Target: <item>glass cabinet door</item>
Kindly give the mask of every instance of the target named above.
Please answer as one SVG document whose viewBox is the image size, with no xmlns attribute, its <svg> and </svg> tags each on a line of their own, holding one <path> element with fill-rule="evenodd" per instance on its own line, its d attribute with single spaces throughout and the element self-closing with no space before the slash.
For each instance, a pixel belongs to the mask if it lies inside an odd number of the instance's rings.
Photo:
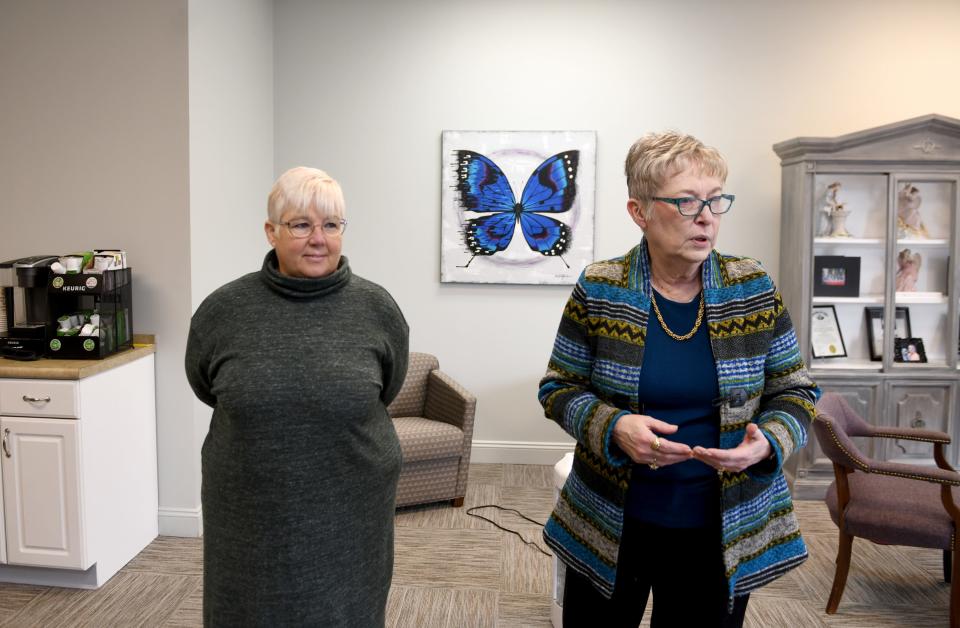
<svg viewBox="0 0 960 628">
<path fill-rule="evenodd" d="M 890 364 L 895 370 L 931 367 L 955 367 L 958 348 L 958 332 L 956 324 L 956 295 L 953 295 L 955 250 L 957 180 L 952 177 L 901 173 L 892 177 L 891 203 L 892 207 L 891 229 L 894 239 L 889 268 L 892 281 L 893 299 L 898 324 Z"/>
<path fill-rule="evenodd" d="M 810 338 L 811 346 L 811 367 L 818 369 L 857 369 L 878 371 L 882 368 L 883 340 L 883 316 L 888 267 L 887 256 L 889 175 L 883 174 L 821 173 L 814 176 L 813 194 L 814 212 L 814 226 Z M 867 312 L 881 313 L 871 326 Z"/>
</svg>

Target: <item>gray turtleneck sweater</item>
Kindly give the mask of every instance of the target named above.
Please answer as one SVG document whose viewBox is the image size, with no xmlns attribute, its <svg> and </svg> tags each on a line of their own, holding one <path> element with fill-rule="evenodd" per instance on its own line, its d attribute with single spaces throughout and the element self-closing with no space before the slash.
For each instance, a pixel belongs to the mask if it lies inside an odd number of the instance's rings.
<svg viewBox="0 0 960 628">
<path fill-rule="evenodd" d="M 185 361 L 187 377 L 198 398 L 215 409 L 202 450 L 202 501 L 204 525 L 204 625 L 209 626 L 382 626 L 392 573 L 394 502 L 401 461 L 400 445 L 386 407 L 402 386 L 408 359 L 408 327 L 396 303 L 382 287 L 352 274 L 345 256 L 334 274 L 318 279 L 292 278 L 279 274 L 275 253 L 270 251 L 260 272 L 248 274 L 216 290 L 200 305 L 192 319 Z"/>
</svg>

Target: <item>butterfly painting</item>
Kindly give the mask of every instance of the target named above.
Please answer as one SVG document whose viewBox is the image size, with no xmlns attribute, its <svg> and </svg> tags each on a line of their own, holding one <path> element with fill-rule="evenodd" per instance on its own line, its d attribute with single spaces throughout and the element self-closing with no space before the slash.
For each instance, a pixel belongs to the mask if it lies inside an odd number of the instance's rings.
<svg viewBox="0 0 960 628">
<path fill-rule="evenodd" d="M 451 132 L 444 132 L 443 256 L 441 280 L 492 283 L 574 283 L 582 268 L 592 260 L 595 134 L 591 132 Z"/>
<path fill-rule="evenodd" d="M 504 173 L 491 159 L 475 151 L 456 150 L 459 202 L 464 210 L 477 213 L 492 212 L 485 216 L 468 220 L 463 231 L 465 244 L 473 255 L 493 255 L 506 249 L 511 242 L 518 225 L 527 244 L 531 250 L 542 255 L 562 257 L 570 246 L 571 230 L 566 224 L 544 213 L 569 212 L 576 195 L 576 178 L 580 151 L 570 150 L 551 156 L 538 166 L 528 179 L 518 202 Z"/>
</svg>

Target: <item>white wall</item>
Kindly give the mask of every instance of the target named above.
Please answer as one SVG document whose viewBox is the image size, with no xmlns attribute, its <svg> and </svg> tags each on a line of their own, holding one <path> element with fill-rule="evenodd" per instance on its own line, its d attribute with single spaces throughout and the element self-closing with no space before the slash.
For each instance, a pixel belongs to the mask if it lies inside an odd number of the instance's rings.
<svg viewBox="0 0 960 628">
<path fill-rule="evenodd" d="M 442 366 L 479 396 L 474 459 L 550 460 L 569 440 L 544 418 L 535 397 L 569 288 L 439 284 L 440 132 L 445 129 L 596 129 L 598 133 L 596 257 L 621 255 L 639 240 L 640 233 L 626 215 L 622 160 L 631 141 L 647 131 L 679 127 L 722 149 L 732 168 L 727 188 L 739 197 L 734 211 L 724 219 L 719 248 L 760 258 L 776 276 L 779 253 L 779 165 L 770 145 L 798 135 L 835 135 L 933 112 L 960 118 L 960 84 L 954 79 L 960 59 L 960 3 L 953 1 L 741 2 L 493 1 L 322 2 L 277 0 L 275 14 L 276 70 L 275 173 L 301 163 L 325 168 L 341 181 L 346 192 L 350 224 L 344 248 L 356 272 L 388 287 L 410 321 L 412 348 L 437 353 Z"/>
<path fill-rule="evenodd" d="M 242 274 L 259 269 L 264 254 L 269 249 L 261 227 L 266 215 L 266 197 L 273 180 L 273 4 L 271 0 L 191 0 L 189 4 L 190 134 L 190 200 L 191 312 L 212 290 Z M 193 430 L 182 435 L 188 446 L 177 464 L 165 465 L 166 481 L 193 490 L 181 506 L 171 506 L 161 513 L 168 534 L 177 532 L 186 535 L 199 532 L 200 447 L 208 429 L 211 410 L 194 399 Z"/>
</svg>

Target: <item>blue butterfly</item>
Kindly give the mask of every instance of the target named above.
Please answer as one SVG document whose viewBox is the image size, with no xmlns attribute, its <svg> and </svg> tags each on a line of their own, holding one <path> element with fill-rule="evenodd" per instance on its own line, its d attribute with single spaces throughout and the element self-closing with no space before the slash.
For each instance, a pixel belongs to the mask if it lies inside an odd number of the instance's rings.
<svg viewBox="0 0 960 628">
<path fill-rule="evenodd" d="M 568 250 L 571 242 L 571 228 L 557 219 L 540 213 L 559 213 L 569 211 L 577 194 L 576 181 L 579 157 L 579 150 L 565 151 L 548 158 L 533 171 L 525 185 L 519 203 L 515 198 L 513 191 L 504 173 L 491 159 L 474 151 L 457 150 L 457 188 L 461 205 L 465 211 L 492 213 L 483 217 L 467 220 L 463 230 L 464 242 L 473 255 L 490 256 L 506 249 L 511 242 L 517 222 L 530 249 L 545 256 L 560 256 Z"/>
</svg>

